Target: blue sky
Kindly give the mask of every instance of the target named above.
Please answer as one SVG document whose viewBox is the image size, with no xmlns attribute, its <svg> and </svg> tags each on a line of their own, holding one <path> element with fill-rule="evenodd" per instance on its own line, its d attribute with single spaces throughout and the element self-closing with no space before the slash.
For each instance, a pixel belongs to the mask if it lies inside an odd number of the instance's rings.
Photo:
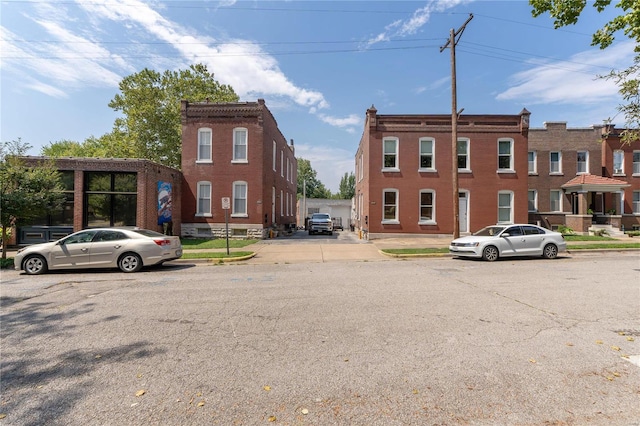
<svg viewBox="0 0 640 426">
<path fill-rule="evenodd" d="M 25 1 L 0 1 L 1 141 L 20 138 L 34 147 L 29 154 L 38 155 L 42 146 L 64 139 L 80 141 L 109 132 L 117 115 L 107 105 L 117 93 L 119 80 L 144 68 L 160 71 L 186 68 L 192 63 L 205 63 L 220 82 L 231 85 L 243 102 L 264 98 L 286 139 L 294 139 L 297 157 L 309 159 L 320 180 L 335 193 L 341 177 L 354 169 L 354 157 L 362 132 L 366 109 L 375 104 L 379 114 L 449 114 L 451 110 L 451 78 L 450 50 L 440 51 L 452 29 L 458 28 L 473 15 L 456 48 L 458 104 L 468 114 L 518 114 L 524 107 L 531 111 L 532 127 L 542 127 L 545 121 L 566 121 L 569 127 L 586 127 L 610 118 L 622 126 L 616 108 L 620 102 L 614 82 L 594 78 L 616 68 L 625 68 L 632 63 L 634 45 L 622 35 L 606 51 L 590 46 L 592 33 L 613 17 L 616 9 L 598 14 L 590 3 L 577 25 L 556 30 L 547 14 L 533 19 L 528 1 L 441 0 L 437 1 L 145 1 L 131 0 Z"/>
</svg>

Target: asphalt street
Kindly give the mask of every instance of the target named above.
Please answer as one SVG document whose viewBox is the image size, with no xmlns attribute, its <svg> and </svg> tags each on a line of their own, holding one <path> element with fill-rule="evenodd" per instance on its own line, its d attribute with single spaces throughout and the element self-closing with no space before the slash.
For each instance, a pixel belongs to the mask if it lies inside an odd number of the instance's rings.
<svg viewBox="0 0 640 426">
<path fill-rule="evenodd" d="M 512 259 L 492 263 L 451 258 L 358 260 L 334 262 L 244 263 L 218 265 L 177 262 L 131 275 L 115 271 L 53 273 L 34 277 L 2 270 L 0 331 L 2 353 L 0 375 L 0 425 L 451 425 L 639 425 L 640 417 L 640 259 L 636 253 L 613 253 L 567 256 L 554 260 Z"/>
</svg>

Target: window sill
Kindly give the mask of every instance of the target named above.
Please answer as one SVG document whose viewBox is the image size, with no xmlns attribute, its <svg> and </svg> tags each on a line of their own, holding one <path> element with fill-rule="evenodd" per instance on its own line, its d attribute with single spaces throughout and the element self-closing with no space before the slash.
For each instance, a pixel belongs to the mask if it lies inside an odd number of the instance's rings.
<svg viewBox="0 0 640 426">
<path fill-rule="evenodd" d="M 469 174 L 473 173 L 472 172 L 472 170 L 470 169 L 458 169 L 458 173 Z"/>
<path fill-rule="evenodd" d="M 233 218 L 247 218 L 248 216 L 248 214 L 232 213 L 231 216 Z"/>
<path fill-rule="evenodd" d="M 196 164 L 213 164 L 213 161 L 211 160 L 196 160 Z"/>
<path fill-rule="evenodd" d="M 576 172 L 576 176 L 582 175 L 586 175 L 590 173 L 587 171 L 583 172 Z"/>
<path fill-rule="evenodd" d="M 396 225 L 400 224 L 400 221 L 398 220 L 384 220 L 380 223 L 383 225 Z"/>
<path fill-rule="evenodd" d="M 232 160 L 231 163 L 234 164 L 248 164 L 248 160 Z"/>
<path fill-rule="evenodd" d="M 420 173 L 437 173 L 437 170 L 434 168 L 419 168 L 418 171 Z"/>
<path fill-rule="evenodd" d="M 529 172 L 528 175 L 531 176 L 538 176 L 538 173 L 536 172 Z"/>
<path fill-rule="evenodd" d="M 382 168 L 381 171 L 382 172 L 384 173 L 389 172 L 400 172 L 400 169 L 398 168 Z"/>
<path fill-rule="evenodd" d="M 210 213 L 199 213 L 195 214 L 195 217 L 212 217 L 212 214 Z"/>
<path fill-rule="evenodd" d="M 419 220 L 418 225 L 437 225 L 437 222 L 432 220 L 428 221 L 420 221 Z"/>
<path fill-rule="evenodd" d="M 564 176 L 564 173 L 562 172 L 550 172 L 549 175 L 552 176 Z"/>
<path fill-rule="evenodd" d="M 499 169 L 498 171 L 497 169 L 497 174 L 515 174 L 516 172 L 515 170 L 511 169 Z"/>
<path fill-rule="evenodd" d="M 624 173 L 613 173 L 613 175 L 611 176 L 616 177 L 626 177 L 626 174 Z"/>
</svg>

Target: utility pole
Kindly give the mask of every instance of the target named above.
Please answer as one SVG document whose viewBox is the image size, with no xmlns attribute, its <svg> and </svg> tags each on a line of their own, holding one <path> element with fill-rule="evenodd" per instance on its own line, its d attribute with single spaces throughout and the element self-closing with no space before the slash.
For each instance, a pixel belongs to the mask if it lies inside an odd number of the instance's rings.
<svg viewBox="0 0 640 426">
<path fill-rule="evenodd" d="M 451 50 L 451 63 L 452 73 L 451 77 L 452 83 L 452 139 L 451 144 L 452 166 L 453 205 L 453 228 L 454 226 L 453 239 L 458 238 L 460 234 L 459 217 L 459 195 L 458 172 L 457 139 L 457 125 L 458 117 L 461 112 L 458 112 L 457 107 L 456 65 L 455 51 L 455 47 L 460 37 L 466 26 L 473 18 L 473 14 L 470 14 L 466 22 L 456 31 L 453 29 L 450 30 L 450 36 L 445 45 L 440 48 L 440 52 L 443 52 L 448 46 Z"/>
</svg>

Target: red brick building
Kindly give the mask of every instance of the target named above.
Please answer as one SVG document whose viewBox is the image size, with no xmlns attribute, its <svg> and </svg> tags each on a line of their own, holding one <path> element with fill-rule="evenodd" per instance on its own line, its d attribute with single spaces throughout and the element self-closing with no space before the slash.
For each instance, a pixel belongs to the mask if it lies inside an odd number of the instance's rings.
<svg viewBox="0 0 640 426">
<path fill-rule="evenodd" d="M 358 230 L 367 232 L 370 238 L 400 234 L 437 234 L 450 235 L 454 232 L 452 154 L 457 156 L 459 214 L 460 232 L 470 232 L 490 224 L 501 223 L 527 222 L 528 152 L 529 111 L 523 110 L 519 115 L 463 115 L 459 117 L 457 131 L 458 138 L 457 153 L 453 154 L 451 148 L 452 128 L 451 115 L 379 115 L 373 106 L 367 110 L 364 131 L 355 157 L 356 165 L 355 225 Z"/>
<path fill-rule="evenodd" d="M 544 128 L 530 128 L 529 133 L 529 149 L 528 156 L 529 180 L 528 199 L 529 221 L 552 229 L 564 225 L 579 233 L 586 233 L 595 225 L 607 225 L 611 233 L 623 228 L 632 229 L 640 224 L 640 203 L 634 208 L 634 197 L 640 201 L 640 140 L 629 144 L 621 144 L 618 130 L 597 126 L 586 128 L 567 128 L 566 122 L 549 122 L 544 124 Z"/>
<path fill-rule="evenodd" d="M 133 226 L 180 235 L 181 210 L 182 176 L 180 171 L 142 159 L 86 158 L 61 158 L 51 159 L 44 157 L 21 157 L 27 166 L 36 167 L 44 161 L 53 161 L 61 174 L 66 196 L 66 202 L 62 211 L 50 214 L 35 221 L 32 226 L 19 227 L 15 243 L 20 244 L 29 244 L 54 240 L 75 231 L 94 227 Z"/>
<path fill-rule="evenodd" d="M 281 230 L 295 225 L 295 213 L 297 186 L 297 164 L 293 142 L 289 145 L 278 128 L 277 122 L 265 104 L 264 100 L 260 99 L 256 102 L 224 103 L 191 103 L 183 100 L 181 107 L 182 127 L 182 167 L 183 179 L 181 235 L 195 237 L 226 237 L 226 213 L 228 218 L 230 236 L 257 238 L 266 238 L 271 230 Z"/>
</svg>

